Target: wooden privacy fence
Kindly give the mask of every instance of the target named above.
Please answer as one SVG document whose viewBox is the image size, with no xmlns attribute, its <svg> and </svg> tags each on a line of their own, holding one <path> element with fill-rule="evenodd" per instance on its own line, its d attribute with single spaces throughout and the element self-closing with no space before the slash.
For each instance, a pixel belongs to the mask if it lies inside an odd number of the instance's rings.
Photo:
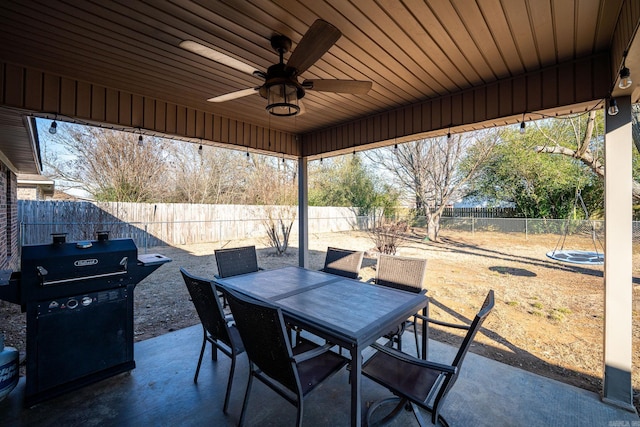
<svg viewBox="0 0 640 427">
<path fill-rule="evenodd" d="M 216 205 L 194 204 L 158 204 L 102 202 L 48 201 L 35 201 L 19 200 L 18 205 L 18 215 L 21 225 L 21 244 L 39 244 L 51 242 L 51 233 L 67 232 L 67 241 L 73 241 L 94 239 L 96 231 L 108 230 L 112 238 L 125 237 L 134 239 L 139 247 L 201 243 L 250 238 L 266 237 L 264 225 L 268 217 L 294 220 L 293 234 L 297 234 L 297 207 L 279 206 Z M 367 228 L 369 218 L 357 217 L 354 209 L 339 207 L 309 207 L 309 233 L 344 231 Z"/>
<path fill-rule="evenodd" d="M 513 218 L 517 217 L 517 210 L 514 208 L 507 208 L 499 207 L 495 208 L 470 207 L 466 208 L 445 208 L 442 216 L 445 217 L 456 218 L 461 217 L 484 218 Z"/>
</svg>

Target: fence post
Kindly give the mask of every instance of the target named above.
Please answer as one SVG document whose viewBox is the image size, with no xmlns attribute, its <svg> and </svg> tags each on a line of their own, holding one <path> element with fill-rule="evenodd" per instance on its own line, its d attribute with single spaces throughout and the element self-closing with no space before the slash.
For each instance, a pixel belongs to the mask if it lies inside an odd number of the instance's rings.
<svg viewBox="0 0 640 427">
<path fill-rule="evenodd" d="M 148 250 L 148 223 L 145 223 L 144 226 L 144 253 L 147 254 Z"/>
<path fill-rule="evenodd" d="M 475 217 L 470 218 L 472 219 L 472 234 L 475 234 Z"/>
<path fill-rule="evenodd" d="M 528 240 L 528 218 L 525 218 L 525 240 Z"/>
</svg>

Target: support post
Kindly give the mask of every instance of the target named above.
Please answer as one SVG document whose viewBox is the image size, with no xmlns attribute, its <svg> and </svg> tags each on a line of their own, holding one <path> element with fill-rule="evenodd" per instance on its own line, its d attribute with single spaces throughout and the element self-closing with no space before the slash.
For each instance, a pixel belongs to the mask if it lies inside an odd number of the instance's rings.
<svg viewBox="0 0 640 427">
<path fill-rule="evenodd" d="M 605 298 L 604 305 L 604 364 L 603 401 L 634 412 L 632 385 L 632 304 L 633 293 L 632 280 L 632 152 L 631 101 L 630 95 L 616 98 L 619 112 L 616 116 L 610 116 L 605 112 L 605 242 L 604 277 Z"/>
<path fill-rule="evenodd" d="M 308 229 L 309 229 L 308 218 L 308 161 L 307 157 L 298 157 L 298 216 L 299 238 L 299 267 L 308 268 L 309 264 Z"/>
</svg>

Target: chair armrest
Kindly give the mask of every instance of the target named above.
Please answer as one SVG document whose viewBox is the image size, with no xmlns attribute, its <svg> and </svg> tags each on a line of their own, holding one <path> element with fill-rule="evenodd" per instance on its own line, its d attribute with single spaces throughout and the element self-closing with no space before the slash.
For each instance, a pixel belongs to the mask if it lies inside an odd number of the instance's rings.
<svg viewBox="0 0 640 427">
<path fill-rule="evenodd" d="M 430 318 L 416 313 L 413 316 L 427 322 L 438 325 L 457 329 L 462 329 L 467 330 L 471 327 L 469 325 L 457 324 L 442 321 Z"/>
<path fill-rule="evenodd" d="M 364 283 L 370 283 L 375 284 L 375 278 L 371 278 L 369 279 Z"/>
<path fill-rule="evenodd" d="M 335 344 L 328 342 L 322 346 L 307 351 L 293 356 L 293 362 L 300 363 L 318 356 L 329 351 Z"/>
<path fill-rule="evenodd" d="M 452 366 L 417 358 L 397 350 L 391 347 L 388 347 L 374 342 L 371 346 L 377 350 L 401 361 L 415 365 L 436 370 L 449 374 L 455 374 L 457 371 L 457 367 Z"/>
</svg>

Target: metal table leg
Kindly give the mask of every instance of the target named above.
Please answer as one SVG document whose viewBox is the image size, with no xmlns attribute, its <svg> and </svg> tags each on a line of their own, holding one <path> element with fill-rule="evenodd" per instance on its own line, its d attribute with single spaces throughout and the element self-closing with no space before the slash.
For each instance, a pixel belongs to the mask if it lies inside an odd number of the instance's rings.
<svg viewBox="0 0 640 427">
<path fill-rule="evenodd" d="M 362 424 L 362 407 L 361 403 L 362 401 L 361 378 L 362 363 L 361 350 L 358 345 L 354 344 L 351 348 L 351 369 L 350 373 L 351 393 L 351 427 L 360 427 Z"/>
</svg>

